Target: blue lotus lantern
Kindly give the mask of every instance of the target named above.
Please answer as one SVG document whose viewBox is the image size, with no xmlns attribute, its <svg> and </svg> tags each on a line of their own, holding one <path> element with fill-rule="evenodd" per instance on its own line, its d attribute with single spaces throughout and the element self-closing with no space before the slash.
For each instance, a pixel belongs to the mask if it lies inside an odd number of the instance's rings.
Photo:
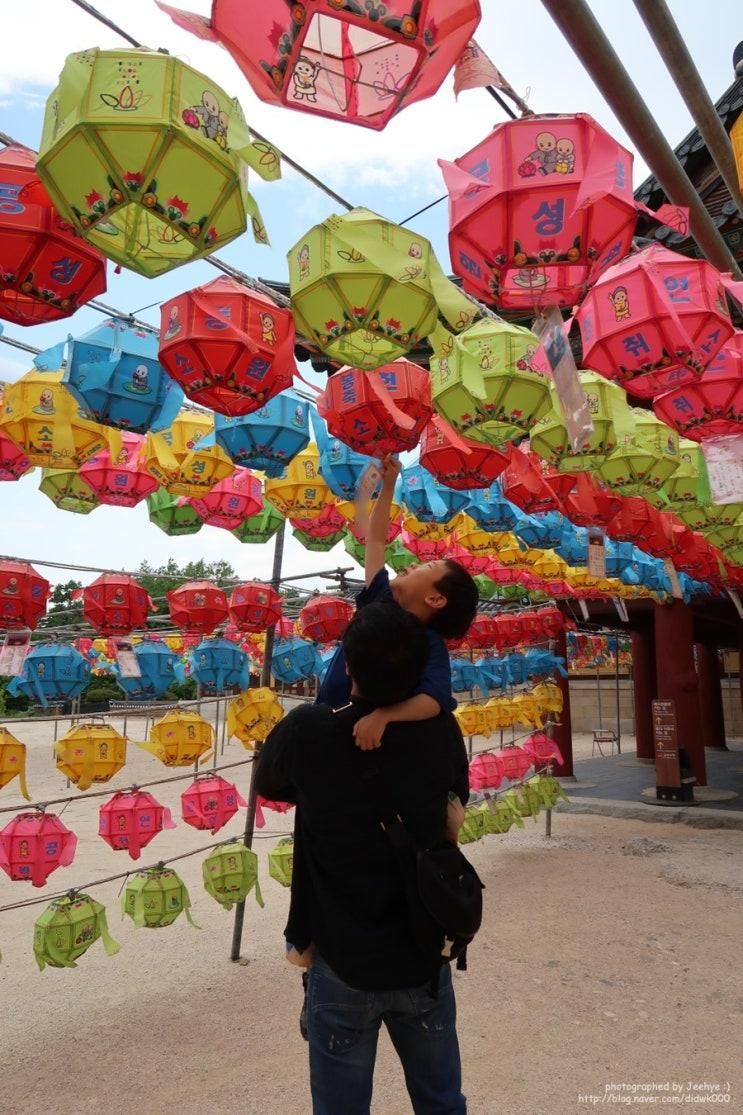
<svg viewBox="0 0 743 1115">
<path fill-rule="evenodd" d="M 436 482 L 429 472 L 417 463 L 403 470 L 401 476 L 401 496 L 403 504 L 412 515 L 420 521 L 427 522 L 447 523 L 457 514 L 467 508 L 470 502 L 470 493 L 449 488 Z"/>
<path fill-rule="evenodd" d="M 154 699 L 164 695 L 173 682 L 183 682 L 186 678 L 180 658 L 161 641 L 147 640 L 134 646 L 133 652 L 138 663 L 141 675 L 139 678 L 123 677 L 117 663 L 113 665 L 112 671 L 119 685 L 129 698 L 139 700 Z"/>
<path fill-rule="evenodd" d="M 265 472 L 271 478 L 280 478 L 287 465 L 309 444 L 309 404 L 290 391 L 285 391 L 271 399 L 266 405 L 248 415 L 232 418 L 215 413 L 215 440 L 236 464 Z"/>
<path fill-rule="evenodd" d="M 561 540 L 553 548 L 558 555 L 571 566 L 586 566 L 588 559 L 588 528 L 574 526 L 569 520 L 563 519 Z"/>
<path fill-rule="evenodd" d="M 513 532 L 530 548 L 552 549 L 562 541 L 564 518 L 557 510 L 548 512 L 526 515 L 523 521 L 517 523 L 513 528 Z"/>
<path fill-rule="evenodd" d="M 191 674 L 200 685 L 204 693 L 218 695 L 235 688 L 243 691 L 249 687 L 249 662 L 247 654 L 232 642 L 223 638 L 204 639 L 190 655 Z"/>
<path fill-rule="evenodd" d="M 319 675 L 322 670 L 322 662 L 315 644 L 308 640 L 296 636 L 279 640 L 275 643 L 272 658 L 272 672 L 276 681 L 286 684 L 293 684 L 298 681 L 312 678 Z"/>
<path fill-rule="evenodd" d="M 80 696 L 89 683 L 91 672 L 90 664 L 81 653 L 71 646 L 51 643 L 40 643 L 31 649 L 25 659 L 22 673 L 12 679 L 7 689 L 10 696 L 24 695 L 46 708 L 50 701 L 68 700 Z"/>
<path fill-rule="evenodd" d="M 314 408 L 310 408 L 310 418 L 315 439 L 319 453 L 319 471 L 334 494 L 341 499 L 350 500 L 354 498 L 362 475 L 372 462 L 370 457 L 355 451 L 338 439 L 329 434 L 325 422 Z"/>
<path fill-rule="evenodd" d="M 499 482 L 495 481 L 489 488 L 470 492 L 470 502 L 466 512 L 477 524 L 481 529 L 493 531 L 513 531 L 523 520 L 525 516 L 521 509 L 504 497 Z"/>
</svg>

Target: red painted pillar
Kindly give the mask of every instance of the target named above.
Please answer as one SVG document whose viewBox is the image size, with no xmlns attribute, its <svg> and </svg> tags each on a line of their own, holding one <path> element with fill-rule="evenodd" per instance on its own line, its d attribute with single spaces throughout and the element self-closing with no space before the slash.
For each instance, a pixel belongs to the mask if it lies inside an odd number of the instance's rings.
<svg viewBox="0 0 743 1115">
<path fill-rule="evenodd" d="M 694 662 L 693 615 L 690 607 L 678 599 L 670 603 L 655 606 L 655 633 L 658 698 L 673 700 L 675 704 L 678 746 L 686 751 L 692 771 L 699 786 L 707 784 L 704 746 L 702 742 L 698 692 L 698 681 Z"/>
<path fill-rule="evenodd" d="M 695 648 L 697 669 L 699 681 L 699 703 L 702 739 L 705 747 L 714 749 L 727 750 L 718 654 L 716 648 L 708 643 L 697 643 Z"/>
<path fill-rule="evenodd" d="M 574 775 L 573 762 L 572 731 L 571 719 L 569 678 L 558 674 L 556 682 L 562 693 L 563 701 L 563 707 L 559 718 L 561 722 L 553 728 L 552 735 L 558 745 L 564 761 L 562 765 L 555 769 L 556 777 L 566 777 Z M 563 631 L 556 641 L 554 653 L 558 656 L 563 657 L 567 666 L 568 659 L 566 637 Z"/>
<path fill-rule="evenodd" d="M 654 763 L 655 755 L 652 720 L 652 700 L 657 697 L 657 683 L 655 653 L 655 635 L 653 627 L 647 627 L 632 632 L 632 648 L 633 662 L 632 667 L 636 744 L 636 755 L 639 761 Z"/>
</svg>

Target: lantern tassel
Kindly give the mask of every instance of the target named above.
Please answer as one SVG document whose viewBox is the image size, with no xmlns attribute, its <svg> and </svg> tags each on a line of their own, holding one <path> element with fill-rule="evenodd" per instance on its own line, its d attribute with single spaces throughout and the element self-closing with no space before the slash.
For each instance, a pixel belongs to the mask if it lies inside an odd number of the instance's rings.
<svg viewBox="0 0 743 1115">
<path fill-rule="evenodd" d="M 121 947 L 113 938 L 110 933 L 107 922 L 106 912 L 104 907 L 100 905 L 97 913 L 96 924 L 98 930 L 107 956 L 112 956 L 119 952 Z"/>
</svg>

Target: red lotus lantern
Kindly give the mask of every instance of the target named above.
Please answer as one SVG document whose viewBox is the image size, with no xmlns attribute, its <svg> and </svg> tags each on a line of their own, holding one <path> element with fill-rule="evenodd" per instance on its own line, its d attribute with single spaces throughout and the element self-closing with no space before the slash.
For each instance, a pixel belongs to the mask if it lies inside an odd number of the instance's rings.
<svg viewBox="0 0 743 1115">
<path fill-rule="evenodd" d="M 459 564 L 473 576 L 477 576 L 483 574 L 487 574 L 493 560 L 491 556 L 487 554 L 474 554 L 462 546 L 452 543 L 449 549 L 448 556 Z M 456 538 L 456 530 L 454 535 Z"/>
<path fill-rule="evenodd" d="M 504 777 L 511 781 L 520 781 L 532 766 L 532 756 L 528 754 L 519 746 L 507 746 L 502 749 L 499 754 Z"/>
<path fill-rule="evenodd" d="M 675 538 L 675 548 L 673 556 L 673 561 L 676 568 L 696 579 L 716 583 L 720 583 L 720 554 L 701 534 L 690 530 L 680 533 Z"/>
<path fill-rule="evenodd" d="M 436 417 L 424 428 L 420 444 L 420 464 L 442 484 L 458 490 L 468 490 L 489 487 L 500 475 L 508 463 L 508 454 L 499 451 L 492 447 L 470 441 L 462 437 L 440 418 Z"/>
<path fill-rule="evenodd" d="M 700 378 L 683 386 L 679 386 L 655 398 L 653 408 L 656 416 L 684 436 L 700 443 L 710 438 L 740 434 L 743 430 L 743 331 L 737 331 L 725 346 L 715 355 Z"/>
<path fill-rule="evenodd" d="M 56 321 L 69 316 L 85 303 L 106 291 L 105 259 L 93 247 L 75 233 L 70 225 L 59 216 L 45 191 L 37 183 L 34 152 L 18 145 L 10 145 L 0 152 L 0 317 L 24 326 Z M 36 183 L 31 197 L 26 197 L 22 191 L 32 182 Z"/>
<path fill-rule="evenodd" d="M 524 641 L 524 621 L 521 613 L 502 613 L 494 617 L 495 628 L 494 643 L 499 649 L 512 648 L 518 645 Z"/>
<path fill-rule="evenodd" d="M 228 611 L 227 598 L 225 592 L 212 583 L 204 580 L 188 582 L 168 592 L 167 597 L 171 618 L 175 626 L 186 632 L 206 635 L 211 633 L 218 624 L 222 623 L 227 619 Z"/>
<path fill-rule="evenodd" d="M 673 517 L 659 511 L 640 497 L 625 497 L 618 513 L 606 526 L 606 534 L 614 540 L 631 542 L 652 554 L 659 557 L 669 556 L 673 551 Z"/>
<path fill-rule="evenodd" d="M 720 273 L 706 261 L 676 254 L 658 244 L 653 244 L 609 269 L 589 292 L 576 314 L 582 337 L 585 366 L 622 384 L 631 394 L 646 398 L 695 381 L 734 332 Z"/>
<path fill-rule="evenodd" d="M 476 756 L 469 764 L 469 783 L 471 791 L 477 791 L 495 789 L 499 787 L 504 777 L 502 765 L 500 759 L 500 753 L 485 752 Z"/>
<path fill-rule="evenodd" d="M 233 588 L 229 601 L 229 616 L 231 621 L 240 631 L 257 633 L 264 632 L 279 622 L 282 616 L 282 599 L 279 593 L 271 586 L 259 581 L 250 581 Z"/>
<path fill-rule="evenodd" d="M 454 272 L 461 276 L 466 290 L 508 308 L 530 308 L 539 304 L 573 306 L 596 276 L 630 250 L 637 214 L 632 191 L 632 156 L 587 114 L 529 116 L 497 125 L 479 145 L 452 163 L 440 161 L 450 200 L 450 250 Z"/>
<path fill-rule="evenodd" d="M 17 480 L 31 469 L 30 462 L 23 452 L 4 432 L 0 430 L 0 482 Z M 0 391 L 0 413 L 2 413 L 2 395 Z"/>
<path fill-rule="evenodd" d="M 318 398 L 318 411 L 326 421 L 330 434 L 355 451 L 380 458 L 388 454 L 412 450 L 417 445 L 424 428 L 432 416 L 430 376 L 426 370 L 404 359 L 400 359 L 375 371 L 365 372 L 356 368 L 344 368 L 330 377 L 323 393 Z"/>
<path fill-rule="evenodd" d="M 69 866 L 73 860 L 77 844 L 77 836 L 67 828 L 55 814 L 40 811 L 17 814 L 0 833 L 0 866 L 11 879 L 30 881 L 35 888 L 44 886 L 49 875 L 60 866 Z"/>
<path fill-rule="evenodd" d="M 263 101 L 380 130 L 402 108 L 433 95 L 464 51 L 480 20 L 479 0 L 387 0 L 383 3 L 339 0 L 304 0 L 301 4 L 281 0 L 213 0 L 210 19 L 158 3 L 178 25 L 202 38 L 220 42 L 231 54 L 257 94 Z"/>
<path fill-rule="evenodd" d="M 565 494 L 562 498 L 563 511 L 574 525 L 586 527 L 595 526 L 606 526 L 619 512 L 623 503 L 623 498 L 597 482 L 587 473 L 573 474 L 573 486 L 570 492 Z"/>
<path fill-rule="evenodd" d="M 182 818 L 186 823 L 197 829 L 207 829 L 214 833 L 223 827 L 235 814 L 239 807 L 243 807 L 247 804 L 234 785 L 217 774 L 197 775 L 195 781 L 181 794 Z"/>
<path fill-rule="evenodd" d="M 421 562 L 435 561 L 448 556 L 452 543 L 449 537 L 442 538 L 430 537 L 417 537 L 404 527 L 401 533 L 402 544 Z"/>
<path fill-rule="evenodd" d="M 354 606 L 349 602 L 340 598 L 326 595 L 319 595 L 310 599 L 299 612 L 299 631 L 302 636 L 319 643 L 333 642 L 340 639 L 354 613 Z"/>
<path fill-rule="evenodd" d="M 498 617 L 480 613 L 475 616 L 465 637 L 466 644 L 473 650 L 490 650 L 496 645 L 498 636 Z"/>
<path fill-rule="evenodd" d="M 567 623 L 566 618 L 558 608 L 554 607 L 540 608 L 535 614 L 540 634 L 548 639 L 555 639 L 566 629 Z"/>
<path fill-rule="evenodd" d="M 257 410 L 275 395 L 291 386 L 296 368 L 294 357 L 295 332 L 291 311 L 279 306 L 267 295 L 223 275 L 205 286 L 186 292 L 161 305 L 160 361 L 192 400 L 228 416 L 242 416 Z"/>
<path fill-rule="evenodd" d="M 113 850 L 125 850 L 134 861 L 140 858 L 141 849 L 148 845 L 161 830 L 176 828 L 169 809 L 163 806 L 147 791 L 135 789 L 129 791 L 119 791 L 99 809 L 99 834 Z"/>
<path fill-rule="evenodd" d="M 230 530 L 237 529 L 245 519 L 259 513 L 263 505 L 262 487 L 259 478 L 248 469 L 237 466 L 232 474 L 218 483 L 204 497 L 187 499 L 188 503 L 206 524 Z"/>
<path fill-rule="evenodd" d="M 10 561 L 0 561 L 0 629 L 35 628 L 40 618 L 45 614 L 50 588 L 49 582 L 39 575 L 29 563 Z"/>
<path fill-rule="evenodd" d="M 316 539 L 323 539 L 328 538 L 340 531 L 345 530 L 348 525 L 346 520 L 335 505 L 327 504 L 317 517 L 312 519 L 301 517 L 291 517 L 289 521 L 294 528 Z"/>
<path fill-rule="evenodd" d="M 117 574 L 103 574 L 88 586 L 73 593 L 73 599 L 82 599 L 84 618 L 103 635 L 123 635 L 145 626 L 149 609 L 156 610 L 151 598 L 144 588 L 130 576 Z"/>
<path fill-rule="evenodd" d="M 536 455 L 515 447 L 511 452 L 509 463 L 501 475 L 500 481 L 503 497 L 515 504 L 527 514 L 540 513 L 553 510 L 561 510 L 560 504 L 553 488 L 547 481 L 538 462 Z"/>
<path fill-rule="evenodd" d="M 257 828 L 261 828 L 265 827 L 265 818 L 263 812 L 263 808 L 281 814 L 287 813 L 294 807 L 294 803 L 272 801 L 265 798 L 258 794 L 256 799 L 255 822 Z"/>
<path fill-rule="evenodd" d="M 113 459 L 108 448 L 84 463 L 78 471 L 80 477 L 96 496 L 99 503 L 114 506 L 133 507 L 158 489 L 159 483 L 144 467 L 143 458 L 145 438 L 135 434 L 121 433 L 121 447 Z"/>
</svg>

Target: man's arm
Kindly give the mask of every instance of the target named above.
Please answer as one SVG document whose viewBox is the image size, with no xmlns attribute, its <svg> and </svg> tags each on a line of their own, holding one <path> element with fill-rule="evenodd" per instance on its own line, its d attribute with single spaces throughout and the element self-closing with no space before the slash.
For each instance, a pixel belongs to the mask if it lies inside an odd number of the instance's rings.
<svg viewBox="0 0 743 1115">
<path fill-rule="evenodd" d="M 297 734 L 296 713 L 303 713 L 305 709 L 296 709 L 291 712 L 274 727 L 259 752 L 256 759 L 257 765 L 255 779 L 256 792 L 268 800 L 296 803 L 296 775 L 294 758 L 295 752 L 294 744 Z"/>
<path fill-rule="evenodd" d="M 384 566 L 385 549 L 395 486 L 401 467 L 399 460 L 389 455 L 381 462 L 382 487 L 371 513 L 368 529 L 365 552 L 365 583 L 368 588 L 377 574 Z"/>
<path fill-rule="evenodd" d="M 378 708 L 357 721 L 354 727 L 355 743 L 363 750 L 371 750 L 380 746 L 383 734 L 388 724 L 394 722 L 406 722 L 427 720 L 439 715 L 441 707 L 437 700 L 425 693 L 420 693 L 397 704 Z"/>
</svg>

